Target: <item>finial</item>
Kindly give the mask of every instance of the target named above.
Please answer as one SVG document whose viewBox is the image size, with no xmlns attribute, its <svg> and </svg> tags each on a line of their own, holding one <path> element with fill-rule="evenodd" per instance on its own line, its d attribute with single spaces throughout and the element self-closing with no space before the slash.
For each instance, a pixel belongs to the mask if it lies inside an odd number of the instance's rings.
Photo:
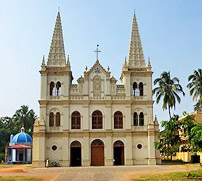
<svg viewBox="0 0 202 181">
<path fill-rule="evenodd" d="M 151 66 L 150 57 L 148 57 L 148 66 L 150 67 Z"/>
<path fill-rule="evenodd" d="M 110 71 L 110 67 L 108 65 L 107 70 L 109 73 Z"/>
<path fill-rule="evenodd" d="M 127 57 L 125 55 L 125 65 L 127 65 Z"/>
<path fill-rule="evenodd" d="M 67 61 L 67 67 L 71 68 L 70 67 L 70 63 L 69 56 L 68 54 Z"/>
<path fill-rule="evenodd" d="M 154 124 L 152 114 L 149 119 L 149 124 Z"/>
<path fill-rule="evenodd" d="M 135 8 L 134 10 L 134 15 L 135 13 Z"/>
<path fill-rule="evenodd" d="M 158 122 L 157 115 L 155 115 L 155 120 L 154 121 L 155 125 L 158 125 Z"/>
<path fill-rule="evenodd" d="M 60 12 L 60 7 L 58 7 L 58 12 Z"/>
<path fill-rule="evenodd" d="M 24 130 L 24 126 L 22 126 L 21 131 L 23 134 Z"/>
<path fill-rule="evenodd" d="M 86 73 L 88 69 L 88 68 L 86 65 L 85 70 Z"/>
<path fill-rule="evenodd" d="M 45 65 L 45 56 L 43 54 L 42 65 Z"/>
</svg>

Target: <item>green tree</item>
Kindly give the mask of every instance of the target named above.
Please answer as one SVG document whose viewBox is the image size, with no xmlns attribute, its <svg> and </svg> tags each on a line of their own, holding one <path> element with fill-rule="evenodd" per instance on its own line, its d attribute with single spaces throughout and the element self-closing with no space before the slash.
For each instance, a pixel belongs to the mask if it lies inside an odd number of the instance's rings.
<svg viewBox="0 0 202 181">
<path fill-rule="evenodd" d="M 168 121 L 162 121 L 161 124 L 162 128 L 164 128 L 164 130 L 159 133 L 158 138 L 159 136 L 159 141 L 154 143 L 155 148 L 159 150 L 161 154 L 161 155 L 166 156 L 171 156 L 171 160 L 172 158 L 172 156 L 177 152 L 178 152 L 180 145 L 180 138 L 178 134 L 177 133 L 180 127 L 180 125 L 178 121 L 178 116 L 174 116 Z"/>
<path fill-rule="evenodd" d="M 10 128 L 10 123 L 11 125 L 12 119 L 9 117 L 1 117 L 0 120 L 0 160 L 3 160 L 4 159 L 5 147 L 8 146 L 9 139 L 12 131 L 12 128 Z"/>
<path fill-rule="evenodd" d="M 12 117 L 0 117 L 0 159 L 4 159 L 4 157 L 5 147 L 9 145 L 8 144 L 10 140 L 10 135 L 12 134 L 14 135 L 20 132 L 21 127 L 23 126 L 25 127 L 25 131 L 29 134 L 32 135 L 33 128 L 33 124 L 36 116 L 33 110 L 29 110 L 29 108 L 30 107 L 22 105 L 20 109 L 18 109 Z"/>
<path fill-rule="evenodd" d="M 32 109 L 30 110 L 29 111 L 29 107 L 24 105 L 22 106 L 21 107 L 21 108 L 16 111 L 12 118 L 15 130 L 18 130 L 19 133 L 19 131 L 22 126 L 24 126 L 25 130 L 28 134 L 32 135 L 33 129 L 33 125 L 36 115 L 35 117 L 35 113 Z"/>
<path fill-rule="evenodd" d="M 179 104 L 181 101 L 181 99 L 179 95 L 177 94 L 182 93 L 184 97 L 185 95 L 185 94 L 182 87 L 179 82 L 180 82 L 178 78 L 177 77 L 171 78 L 170 73 L 171 72 L 163 72 L 160 77 L 161 78 L 156 78 L 154 81 L 154 85 L 158 84 L 158 87 L 155 87 L 153 90 L 153 94 L 155 94 L 156 98 L 156 102 L 158 104 L 162 98 L 163 100 L 162 110 L 168 109 L 170 118 L 171 120 L 171 109 L 176 107 L 176 99 Z"/>
<path fill-rule="evenodd" d="M 183 131 L 183 135 L 180 135 L 181 143 L 181 151 L 185 151 L 185 152 L 193 150 L 192 149 L 191 143 L 190 141 L 190 137 L 192 128 L 194 128 L 197 124 L 193 115 L 190 115 L 185 112 L 184 111 L 183 116 L 179 121 L 179 125 L 180 127 L 179 131 Z"/>
<path fill-rule="evenodd" d="M 197 101 L 197 102 L 194 107 L 195 107 L 195 110 L 202 110 L 202 69 L 198 69 L 198 71 L 196 70 L 194 70 L 194 73 L 188 77 L 188 80 L 189 82 L 187 86 L 190 90 L 190 95 L 193 96 L 193 101 Z"/>
<path fill-rule="evenodd" d="M 189 137 L 189 139 L 191 146 L 191 151 L 194 152 L 201 152 L 202 150 L 202 124 L 198 124 L 191 129 L 191 133 Z"/>
<path fill-rule="evenodd" d="M 162 156 L 171 156 L 171 158 L 177 152 L 179 152 L 179 147 L 183 151 L 196 151 L 196 150 L 200 151 L 199 148 L 200 146 L 202 151 L 202 126 L 198 128 L 198 123 L 195 121 L 194 116 L 190 115 L 185 112 L 184 112 L 182 117 L 180 120 L 178 116 L 176 116 L 176 115 L 170 119 L 172 120 L 166 121 L 162 121 L 161 123 L 161 127 L 165 129 L 159 133 L 158 138 L 159 136 L 159 141 L 154 143 L 155 148 L 159 150 Z"/>
</svg>

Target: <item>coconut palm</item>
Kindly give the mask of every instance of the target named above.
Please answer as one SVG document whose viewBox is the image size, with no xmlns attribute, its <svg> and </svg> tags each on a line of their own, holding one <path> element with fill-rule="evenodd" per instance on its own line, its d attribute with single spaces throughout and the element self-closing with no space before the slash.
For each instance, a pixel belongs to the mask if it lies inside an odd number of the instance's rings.
<svg viewBox="0 0 202 181">
<path fill-rule="evenodd" d="M 185 95 L 185 94 L 182 87 L 179 82 L 180 82 L 178 78 L 176 77 L 175 77 L 171 79 L 170 72 L 163 72 L 160 77 L 154 80 L 154 85 L 158 84 L 158 87 L 154 88 L 152 93 L 156 95 L 156 102 L 158 104 L 162 98 L 163 100 L 162 110 L 168 109 L 170 118 L 171 120 L 171 109 L 176 107 L 176 100 L 179 104 L 181 101 L 181 99 L 179 95 L 178 94 L 182 93 L 184 97 Z"/>
<path fill-rule="evenodd" d="M 32 134 L 33 128 L 33 124 L 36 116 L 34 111 L 31 108 L 29 111 L 29 107 L 24 105 L 22 106 L 21 107 L 21 108 L 16 111 L 12 118 L 15 128 L 19 131 L 22 126 L 24 126 L 25 129 L 27 133 Z"/>
<path fill-rule="evenodd" d="M 188 77 L 188 80 L 189 82 L 187 86 L 190 90 L 190 95 L 193 96 L 193 101 L 197 101 L 197 103 L 195 105 L 195 110 L 202 109 L 202 69 L 198 69 L 198 71 L 196 70 L 194 70 L 194 73 Z"/>
</svg>

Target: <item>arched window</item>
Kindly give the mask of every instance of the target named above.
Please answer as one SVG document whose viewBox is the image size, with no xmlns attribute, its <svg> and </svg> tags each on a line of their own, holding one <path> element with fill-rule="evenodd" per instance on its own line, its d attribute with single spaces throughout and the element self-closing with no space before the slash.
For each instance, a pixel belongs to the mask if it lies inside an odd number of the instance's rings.
<svg viewBox="0 0 202 181">
<path fill-rule="evenodd" d="M 118 140 L 119 141 L 114 142 L 114 147 L 124 147 L 124 143 L 122 141 Z"/>
<path fill-rule="evenodd" d="M 136 96 L 138 96 L 136 94 L 137 84 L 135 81 L 133 84 L 133 95 Z"/>
<path fill-rule="evenodd" d="M 118 111 L 114 113 L 114 129 L 122 129 L 123 127 L 123 114 L 119 111 Z"/>
<path fill-rule="evenodd" d="M 142 111 L 139 116 L 139 126 L 144 126 L 144 115 Z"/>
<path fill-rule="evenodd" d="M 97 139 L 95 140 L 91 143 L 91 146 L 104 146 L 103 140 L 102 142 L 100 139 Z"/>
<path fill-rule="evenodd" d="M 54 126 L 54 113 L 52 111 L 49 116 L 49 126 L 52 127 Z"/>
<path fill-rule="evenodd" d="M 78 147 L 80 148 L 81 147 L 81 143 L 78 141 L 73 141 L 70 146 L 71 147 L 75 147 L 73 148 Z"/>
<path fill-rule="evenodd" d="M 56 114 L 56 126 L 60 126 L 60 113 L 58 111 Z"/>
<path fill-rule="evenodd" d="M 143 94 L 143 83 L 141 82 L 140 81 L 139 86 L 140 96 L 143 96 L 144 92 Z"/>
<path fill-rule="evenodd" d="M 101 112 L 97 110 L 98 111 L 94 111 L 92 115 L 92 129 L 102 129 L 103 128 L 102 123 L 102 121 L 103 117 Z"/>
<path fill-rule="evenodd" d="M 50 85 L 50 96 L 54 96 L 55 95 L 54 90 L 55 85 L 54 82 L 51 82 Z"/>
<path fill-rule="evenodd" d="M 138 116 L 137 112 L 134 112 L 133 118 L 134 124 L 134 126 L 138 126 Z"/>
<path fill-rule="evenodd" d="M 74 129 L 80 129 L 80 124 L 81 116 L 79 112 L 77 111 L 76 111 L 72 113 L 71 118 L 71 128 Z"/>
<path fill-rule="evenodd" d="M 61 94 L 61 83 L 59 82 L 57 82 L 56 87 L 56 96 L 60 96 Z"/>
</svg>

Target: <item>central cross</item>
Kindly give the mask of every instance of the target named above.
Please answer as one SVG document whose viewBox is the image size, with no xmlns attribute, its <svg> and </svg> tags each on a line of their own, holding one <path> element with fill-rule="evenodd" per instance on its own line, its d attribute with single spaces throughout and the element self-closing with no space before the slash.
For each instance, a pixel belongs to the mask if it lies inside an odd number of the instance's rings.
<svg viewBox="0 0 202 181">
<path fill-rule="evenodd" d="M 98 60 L 98 53 L 102 51 L 99 51 L 98 49 L 99 45 L 98 43 L 96 51 L 93 52 L 96 52 L 96 60 Z"/>
</svg>

